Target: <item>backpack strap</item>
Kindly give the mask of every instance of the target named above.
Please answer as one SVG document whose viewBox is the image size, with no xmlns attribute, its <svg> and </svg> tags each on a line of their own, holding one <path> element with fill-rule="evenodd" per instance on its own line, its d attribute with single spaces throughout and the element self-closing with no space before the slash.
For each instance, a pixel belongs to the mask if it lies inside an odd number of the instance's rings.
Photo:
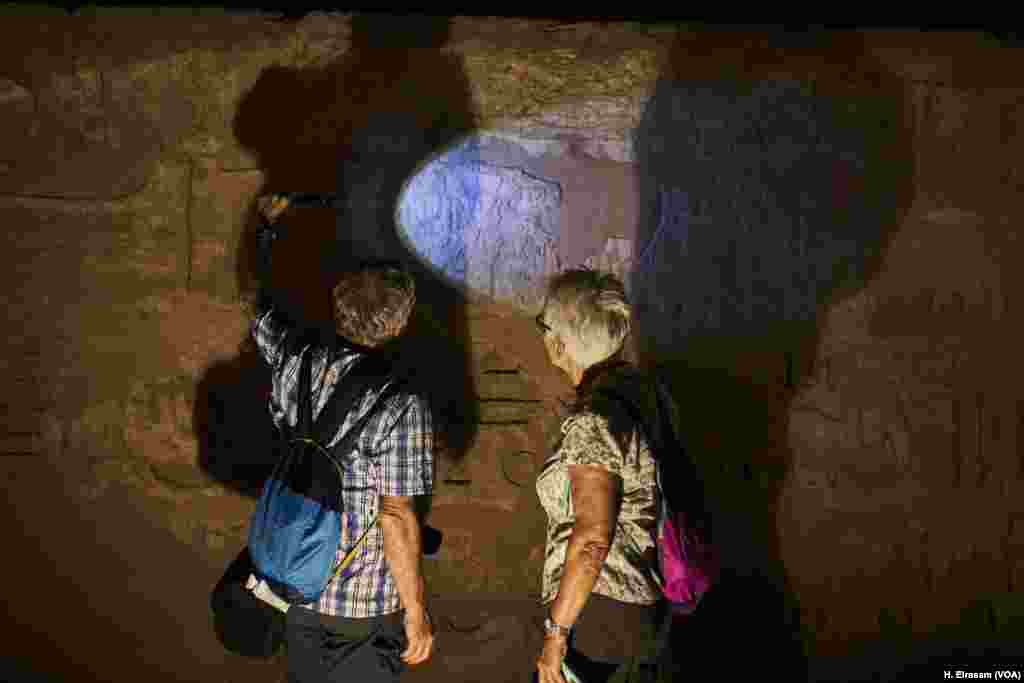
<svg viewBox="0 0 1024 683">
<path fill-rule="evenodd" d="M 681 510 L 694 510 L 694 503 L 703 508 L 703 487 L 699 474 L 678 431 L 671 414 L 672 398 L 664 379 L 657 374 L 651 378 L 654 392 L 653 415 L 646 415 L 628 398 L 612 388 L 602 387 L 596 393 L 619 404 L 631 417 L 644 435 L 656 463 L 656 484 L 663 498 L 671 508 Z M 673 485 L 665 487 L 669 480 Z M 701 500 L 692 500 L 697 495 Z"/>
<path fill-rule="evenodd" d="M 652 428 L 652 421 L 640 411 L 634 402 L 618 391 L 608 387 L 602 387 L 594 391 L 594 398 L 604 399 L 622 408 L 636 427 L 646 439 L 652 451 L 658 453 L 661 449 L 661 444 L 656 439 L 659 433 Z M 655 409 L 660 415 L 660 406 Z"/>
<path fill-rule="evenodd" d="M 690 527 L 700 530 L 706 543 L 711 541 L 713 530 L 713 520 L 707 505 L 707 496 L 705 480 L 696 461 L 691 455 L 688 443 L 682 425 L 678 424 L 673 413 L 674 402 L 668 382 L 662 375 L 655 375 L 655 386 L 658 398 L 658 411 L 665 448 L 679 452 L 681 456 L 666 463 L 665 472 L 673 481 L 682 483 L 663 489 L 663 495 L 676 509 L 687 512 Z"/>
<path fill-rule="evenodd" d="M 395 386 L 392 355 L 379 355 L 372 353 L 357 360 L 355 364 L 334 388 L 320 412 L 313 428 L 312 437 L 321 442 L 328 442 L 344 422 L 345 418 L 355 404 L 366 392 L 390 382 Z M 361 424 L 352 428 L 361 430 Z M 372 408 L 366 415 L 372 414 Z"/>
<path fill-rule="evenodd" d="M 313 349 L 312 345 L 302 352 L 299 371 L 297 421 L 294 434 L 300 438 L 310 438 L 312 429 L 312 406 L 311 389 L 312 361 Z"/>
<path fill-rule="evenodd" d="M 315 443 L 328 441 L 341 426 L 358 399 L 368 391 L 385 384 L 385 388 L 380 392 L 373 405 L 356 423 L 351 426 L 337 443 L 330 449 L 321 447 L 323 452 L 341 472 L 341 466 L 336 454 L 349 452 L 371 418 L 376 414 L 387 399 L 394 394 L 407 378 L 404 374 L 400 376 L 394 371 L 393 356 L 372 353 L 356 361 L 356 363 L 335 387 L 317 418 L 314 431 Z M 332 579 L 337 577 L 351 562 L 364 544 L 378 519 L 376 513 L 360 537 L 334 569 Z M 307 389 L 306 396 L 311 392 Z"/>
<path fill-rule="evenodd" d="M 349 428 L 341 439 L 330 450 L 331 454 L 338 453 L 343 453 L 351 450 L 354 441 L 361 433 L 370 419 L 377 413 L 380 407 L 398 388 L 401 382 L 389 376 L 386 381 L 392 382 L 380 392 L 373 405 L 357 422 Z M 344 417 L 354 404 L 356 397 L 362 395 L 364 391 L 368 390 L 381 383 L 379 379 L 372 382 L 352 382 L 350 386 L 337 389 L 328 400 L 321 414 L 329 408 L 331 400 L 337 394 L 343 394 L 345 399 L 334 402 L 334 415 L 330 416 L 332 420 L 333 428 L 337 429 Z M 345 408 L 344 413 L 340 408 Z M 345 381 L 347 377 L 340 380 Z M 343 403 L 348 404 L 346 408 Z"/>
<path fill-rule="evenodd" d="M 282 431 L 288 439 L 311 439 L 313 426 L 312 409 L 312 357 L 321 335 L 320 331 L 314 328 L 302 327 L 289 333 L 285 339 L 284 350 L 285 356 L 289 357 L 293 354 L 300 356 L 298 383 L 297 421 L 294 427 L 289 426 L 286 421 L 282 426 Z"/>
</svg>

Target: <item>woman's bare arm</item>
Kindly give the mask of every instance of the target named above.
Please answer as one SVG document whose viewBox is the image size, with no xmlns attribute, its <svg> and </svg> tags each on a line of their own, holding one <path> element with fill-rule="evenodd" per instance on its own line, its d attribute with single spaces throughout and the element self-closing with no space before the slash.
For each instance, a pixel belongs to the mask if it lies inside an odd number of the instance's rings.
<svg viewBox="0 0 1024 683">
<path fill-rule="evenodd" d="M 565 563 L 558 593 L 550 608 L 550 617 L 555 623 L 567 626 L 573 625 L 588 599 L 600 573 L 610 548 L 619 512 L 621 479 L 602 467 L 591 465 L 568 465 L 575 519 L 573 530 L 569 538 Z"/>
</svg>

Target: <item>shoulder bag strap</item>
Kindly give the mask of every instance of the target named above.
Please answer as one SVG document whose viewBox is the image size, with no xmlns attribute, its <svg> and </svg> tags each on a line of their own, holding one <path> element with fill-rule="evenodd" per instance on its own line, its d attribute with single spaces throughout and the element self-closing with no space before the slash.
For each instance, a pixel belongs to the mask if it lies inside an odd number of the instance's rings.
<svg viewBox="0 0 1024 683">
<path fill-rule="evenodd" d="M 377 357 L 369 356 L 357 359 L 346 375 L 339 380 L 317 418 L 314 428 L 313 437 L 322 442 L 329 441 L 343 424 L 346 417 L 358 399 L 377 386 L 381 386 L 393 378 L 393 374 L 389 373 L 390 364 L 385 365 Z M 331 361 L 330 355 L 327 361 L 328 366 Z"/>
<path fill-rule="evenodd" d="M 312 424 L 311 383 L 313 346 L 309 346 L 304 351 L 300 351 L 300 362 L 298 384 L 298 400 L 296 430 L 295 436 L 302 438 L 307 438 L 311 435 Z"/>
<path fill-rule="evenodd" d="M 377 413 L 379 408 L 398 388 L 404 378 L 389 374 L 376 357 L 358 359 L 355 366 L 339 381 L 342 385 L 335 388 L 318 417 L 316 427 L 317 436 L 326 441 L 339 428 L 359 397 L 363 396 L 366 391 L 382 384 L 390 382 L 380 393 L 374 403 L 331 449 L 324 449 L 324 453 L 331 458 L 341 475 L 341 466 L 336 454 L 350 451 L 356 439 L 360 436 L 370 419 Z M 335 568 L 332 578 L 337 576 L 349 565 L 365 542 L 379 518 L 375 515 L 360 537 Z M 382 370 L 385 376 L 381 378 Z"/>
<path fill-rule="evenodd" d="M 333 452 L 344 452 L 350 449 L 355 439 L 360 435 L 368 421 L 376 413 L 379 406 L 397 390 L 403 380 L 397 379 L 381 392 L 375 402 L 374 406 L 363 415 L 357 424 L 352 426 L 334 448 Z M 351 562 L 365 542 L 378 519 L 378 512 L 373 518 L 358 540 L 339 563 L 334 572 L 333 577 L 337 577 Z"/>
</svg>

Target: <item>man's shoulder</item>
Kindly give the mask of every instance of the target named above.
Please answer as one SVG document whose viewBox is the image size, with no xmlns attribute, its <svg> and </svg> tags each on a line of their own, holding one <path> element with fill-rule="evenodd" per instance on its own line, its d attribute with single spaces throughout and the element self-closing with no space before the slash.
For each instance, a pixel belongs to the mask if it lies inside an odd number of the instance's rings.
<svg viewBox="0 0 1024 683">
<path fill-rule="evenodd" d="M 397 415 L 413 410 L 428 414 L 431 409 L 430 393 L 419 379 L 414 365 L 405 354 L 389 353 L 361 353 L 351 371 L 379 390 L 383 395 L 381 403 L 382 409 Z"/>
<path fill-rule="evenodd" d="M 404 413 L 409 410 L 413 410 L 423 413 L 429 414 L 432 408 L 432 404 L 427 393 L 415 386 L 401 381 L 401 378 L 394 378 L 387 388 L 387 405 L 393 412 Z"/>
<path fill-rule="evenodd" d="M 391 394 L 406 404 L 416 403 L 425 407 L 429 406 L 431 393 L 426 385 L 418 367 L 422 361 L 407 351 L 403 350 L 383 352 L 376 360 L 376 365 L 372 366 L 380 375 L 388 380 Z"/>
</svg>

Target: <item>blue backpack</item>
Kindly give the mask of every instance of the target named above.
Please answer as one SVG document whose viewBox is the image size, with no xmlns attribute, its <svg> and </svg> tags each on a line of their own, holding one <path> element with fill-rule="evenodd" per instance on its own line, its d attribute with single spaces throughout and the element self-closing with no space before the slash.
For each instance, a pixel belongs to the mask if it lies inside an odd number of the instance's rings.
<svg viewBox="0 0 1024 683">
<path fill-rule="evenodd" d="M 342 492 L 344 475 L 343 460 L 376 408 L 397 389 L 400 383 L 393 371 L 392 357 L 373 352 L 360 359 L 338 383 L 314 424 L 312 418 L 311 384 L 313 345 L 301 350 L 298 421 L 294 429 L 284 424 L 281 429 L 284 440 L 283 454 L 265 484 L 250 523 L 249 546 L 256 578 L 264 581 L 275 594 L 289 604 L 306 604 L 317 600 L 331 580 L 342 571 L 373 526 L 374 519 L 342 563 L 334 562 L 341 537 Z M 324 446 L 335 435 L 357 399 L 388 382 L 371 409 L 330 450 Z"/>
</svg>

